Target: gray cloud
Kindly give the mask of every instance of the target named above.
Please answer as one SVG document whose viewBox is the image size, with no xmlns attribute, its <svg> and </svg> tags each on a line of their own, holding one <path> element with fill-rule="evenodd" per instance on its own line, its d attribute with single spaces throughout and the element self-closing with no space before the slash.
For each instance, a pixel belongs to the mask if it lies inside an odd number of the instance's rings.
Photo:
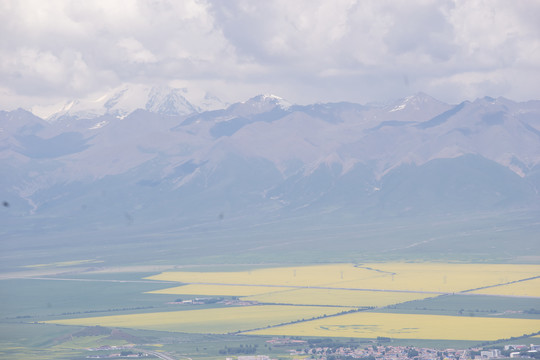
<svg viewBox="0 0 540 360">
<path fill-rule="evenodd" d="M 299 103 L 344 100 L 360 102 L 397 98 L 423 90 L 445 101 L 455 102 L 484 95 L 509 97 L 518 100 L 537 98 L 537 85 L 540 81 L 540 5 L 535 1 L 436 1 L 424 0 L 401 2 L 379 0 L 359 1 L 348 0 L 250 1 L 245 0 L 227 1 L 97 1 L 87 2 L 64 0 L 47 1 L 5 0 L 0 5 L 0 30 L 4 34 L 0 43 L 0 107 L 27 106 L 37 102 L 44 104 L 71 97 L 83 97 L 124 83 L 167 84 L 209 89 L 227 101 L 238 101 L 261 92 L 272 92 Z"/>
</svg>

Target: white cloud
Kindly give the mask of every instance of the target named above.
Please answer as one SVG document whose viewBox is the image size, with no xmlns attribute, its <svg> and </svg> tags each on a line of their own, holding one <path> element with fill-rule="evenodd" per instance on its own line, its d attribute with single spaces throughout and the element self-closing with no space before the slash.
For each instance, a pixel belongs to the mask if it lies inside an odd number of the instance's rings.
<svg viewBox="0 0 540 360">
<path fill-rule="evenodd" d="M 124 38 L 119 40 L 117 44 L 121 48 L 125 50 L 124 56 L 129 62 L 136 63 L 154 63 L 158 61 L 155 55 L 143 46 L 140 42 L 133 38 Z"/>
<path fill-rule="evenodd" d="M 455 102 L 484 95 L 508 97 L 521 100 L 537 97 L 535 86 L 540 80 L 540 2 L 529 0 L 511 2 L 503 0 L 453 1 L 420 0 L 403 2 L 383 0 L 299 0 L 295 1 L 275 0 L 256 2 L 245 0 L 217 1 L 212 0 L 154 1 L 103 0 L 87 2 L 64 0 L 45 1 L 27 0 L 6 0 L 0 3 L 0 30 L 4 35 L 0 44 L 0 74 L 3 90 L 0 94 L 0 108 L 33 100 L 45 103 L 65 97 L 82 96 L 126 83 L 165 84 L 178 83 L 211 90 L 226 101 L 237 101 L 260 92 L 278 93 L 294 102 L 336 101 L 343 100 L 362 102 L 400 97 L 422 90 L 446 101 Z"/>
</svg>

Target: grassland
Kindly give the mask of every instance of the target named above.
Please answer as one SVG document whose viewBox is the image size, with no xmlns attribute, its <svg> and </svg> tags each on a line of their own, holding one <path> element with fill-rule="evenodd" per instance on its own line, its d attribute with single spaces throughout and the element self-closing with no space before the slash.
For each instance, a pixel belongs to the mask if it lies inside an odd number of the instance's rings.
<svg viewBox="0 0 540 360">
<path fill-rule="evenodd" d="M 222 334 L 258 328 L 290 322 L 342 312 L 344 308 L 330 307 L 286 306 L 246 306 L 244 307 L 236 307 L 213 309 L 138 314 L 96 317 L 47 321 L 47 323 L 53 323 L 67 325 L 92 326 L 97 325 L 109 327 L 131 328 L 153 330 L 192 333 L 207 333 Z"/>
<path fill-rule="evenodd" d="M 332 318 L 328 318 L 249 332 L 255 335 L 290 336 L 350 337 L 368 338 L 385 337 L 403 339 L 433 339 L 486 341 L 512 337 L 518 335 L 537 332 L 540 328 L 540 321 L 528 319 L 507 319 L 427 315 L 396 314 L 360 312 Z"/>
<path fill-rule="evenodd" d="M 61 348 L 51 349 L 56 344 L 55 340 L 66 336 L 75 330 L 65 327 L 43 324 L 5 323 L 0 323 L 0 359 L 36 359 L 41 360 L 64 359 L 73 359 L 81 352 L 71 349 Z"/>
</svg>

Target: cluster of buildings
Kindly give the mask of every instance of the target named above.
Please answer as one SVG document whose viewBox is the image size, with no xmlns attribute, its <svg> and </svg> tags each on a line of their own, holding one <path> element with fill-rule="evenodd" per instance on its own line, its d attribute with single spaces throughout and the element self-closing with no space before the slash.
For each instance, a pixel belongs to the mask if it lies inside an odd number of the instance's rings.
<svg viewBox="0 0 540 360">
<path fill-rule="evenodd" d="M 101 352 L 106 351 L 109 353 L 103 354 L 99 354 L 86 356 L 86 358 L 91 359 L 117 358 L 135 358 L 148 357 L 148 353 L 137 351 L 134 348 L 135 344 L 128 344 L 126 345 L 117 346 L 111 345 L 104 345 L 97 348 L 88 348 L 87 351 L 96 351 Z M 121 351 L 119 352 L 111 352 L 113 351 Z"/>
<path fill-rule="evenodd" d="M 291 350 L 291 355 L 310 355 L 316 358 L 325 359 L 360 358 L 392 360 L 409 360 L 413 359 L 424 360 L 438 360 L 442 359 L 455 360 L 467 360 L 471 358 L 467 356 L 467 350 L 463 350 L 447 349 L 443 351 L 429 348 L 421 348 L 406 346 L 370 346 L 366 347 L 358 347 L 354 348 L 342 347 L 335 348 L 327 347 L 321 347 L 299 350 Z"/>
<path fill-rule="evenodd" d="M 350 348 L 348 347 L 317 347 L 306 349 L 290 350 L 291 355 L 305 356 L 308 355 L 312 358 L 324 360 L 351 358 L 355 358 L 377 360 L 482 360 L 502 358 L 540 358 L 536 355 L 540 350 L 540 345 L 531 344 L 530 346 L 522 345 L 508 345 L 504 347 L 504 352 L 500 349 L 476 349 L 462 350 L 450 349 L 440 350 L 429 348 L 422 348 L 406 346 L 374 346 Z"/>
<path fill-rule="evenodd" d="M 506 345 L 504 348 L 505 351 L 510 351 L 509 356 L 511 358 L 533 357 L 538 358 L 537 354 L 540 352 L 540 345 L 530 344 L 530 348 L 525 345 Z M 499 356 L 492 356 L 495 357 L 500 357 L 500 351 L 498 354 Z"/>
</svg>

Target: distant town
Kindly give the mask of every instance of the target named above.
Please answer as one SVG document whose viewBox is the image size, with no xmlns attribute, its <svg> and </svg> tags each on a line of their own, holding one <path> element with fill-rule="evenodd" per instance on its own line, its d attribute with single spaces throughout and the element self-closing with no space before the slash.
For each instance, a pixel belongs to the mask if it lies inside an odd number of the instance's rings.
<svg viewBox="0 0 540 360">
<path fill-rule="evenodd" d="M 313 359 L 329 360 L 348 359 L 383 360 L 473 360 L 507 358 L 529 358 L 540 359 L 540 345 L 530 344 L 529 346 L 525 345 L 507 345 L 495 348 L 483 349 L 485 348 L 474 348 L 465 350 L 449 349 L 440 350 L 431 348 L 425 348 L 406 346 L 385 346 L 375 345 L 360 347 L 333 347 L 323 343 L 322 346 L 310 346 L 315 344 L 300 340 L 289 340 L 277 339 L 267 341 L 275 346 L 292 345 L 297 345 L 298 349 L 289 351 L 291 355 L 304 357 L 308 356 Z M 239 356 L 237 360 L 270 360 L 269 357 L 254 356 Z"/>
<path fill-rule="evenodd" d="M 540 359 L 540 345 L 508 345 L 492 348 L 453 349 L 449 348 L 443 350 L 423 347 L 401 346 L 383 346 L 379 345 L 346 347 L 338 345 L 334 347 L 327 343 L 329 339 L 307 340 L 281 338 L 266 341 L 269 346 L 280 347 L 296 347 L 296 349 L 290 349 L 289 353 L 293 359 L 344 360 L 352 359 L 375 360 L 478 360 L 511 358 Z M 137 348 L 133 344 L 121 346 L 102 346 L 98 348 L 89 348 L 88 351 L 97 352 L 106 351 L 111 353 L 101 355 L 97 354 L 87 356 L 87 358 L 121 358 L 144 357 L 149 356 L 170 359 L 175 359 L 171 355 L 155 351 L 144 350 Z M 240 355 L 232 357 L 226 357 L 225 360 L 277 360 L 267 355 Z"/>
</svg>

